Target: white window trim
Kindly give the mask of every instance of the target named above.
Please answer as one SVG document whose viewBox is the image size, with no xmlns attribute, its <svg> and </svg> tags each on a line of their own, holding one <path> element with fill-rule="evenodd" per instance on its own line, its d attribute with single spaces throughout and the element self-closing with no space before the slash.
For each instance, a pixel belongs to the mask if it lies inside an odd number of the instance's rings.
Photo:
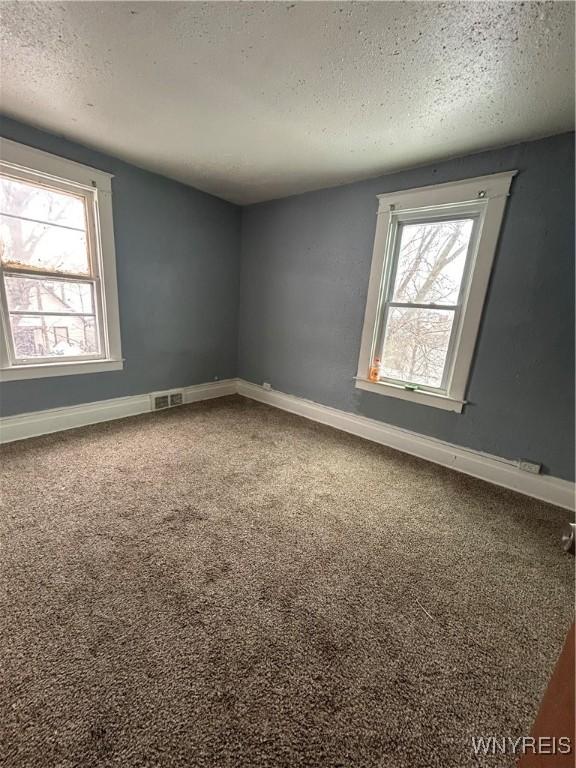
<svg viewBox="0 0 576 768">
<path fill-rule="evenodd" d="M 12 364 L 8 352 L 8 335 L 10 331 L 4 311 L 0 311 L 1 336 L 0 351 L 0 381 L 17 380 L 121 370 L 123 366 L 120 331 L 113 222 L 111 181 L 114 175 L 90 167 L 4 138 L 0 138 L 0 166 L 22 173 L 28 171 L 34 176 L 62 183 L 73 184 L 95 192 L 95 212 L 96 234 L 101 289 L 102 321 L 106 331 L 106 348 L 105 357 L 87 360 L 29 363 L 18 365 Z"/>
<path fill-rule="evenodd" d="M 359 389 L 451 411 L 461 413 L 466 403 L 465 394 L 499 235 L 511 182 L 518 171 L 514 170 L 476 178 L 378 195 L 379 204 L 375 239 L 358 367 L 355 385 Z M 484 208 L 476 250 L 470 268 L 471 277 L 455 342 L 454 362 L 446 394 L 411 389 L 407 386 L 381 381 L 375 382 L 367 379 L 379 317 L 379 310 L 384 284 L 385 261 L 387 257 L 392 229 L 392 215 L 417 209 L 432 209 L 436 206 L 460 205 L 482 201 Z"/>
</svg>

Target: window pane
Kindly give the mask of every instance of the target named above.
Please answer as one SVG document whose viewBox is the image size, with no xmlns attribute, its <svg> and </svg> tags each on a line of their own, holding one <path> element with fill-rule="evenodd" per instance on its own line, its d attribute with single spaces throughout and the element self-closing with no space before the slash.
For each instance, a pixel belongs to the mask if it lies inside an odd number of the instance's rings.
<svg viewBox="0 0 576 768">
<path fill-rule="evenodd" d="M 10 276 L 6 275 L 5 283 L 9 311 L 39 311 L 63 313 L 72 312 L 94 314 L 93 289 L 92 283 Z"/>
<path fill-rule="evenodd" d="M 77 274 L 89 274 L 89 259 L 85 232 L 46 224 L 39 224 L 21 219 L 0 215 L 0 255 L 4 265 L 19 265 L 34 269 Z"/>
<path fill-rule="evenodd" d="M 94 355 L 99 353 L 99 344 L 94 317 L 84 317 L 60 315 L 41 316 L 35 315 L 11 315 L 10 320 L 16 357 L 20 359 L 28 359 L 42 357 L 60 358 L 87 355 Z"/>
<path fill-rule="evenodd" d="M 393 301 L 415 303 L 452 304 L 457 303 L 469 243 L 473 226 L 473 219 L 436 222 L 424 222 L 400 225 L 400 244 L 397 270 L 394 284 Z"/>
<path fill-rule="evenodd" d="M 84 201 L 83 197 L 49 189 L 42 186 L 2 176 L 0 180 L 0 213 L 37 220 L 48 223 L 54 223 L 83 230 L 86 229 Z"/>
<path fill-rule="evenodd" d="M 454 315 L 453 310 L 437 310 L 391 307 L 389 310 L 380 369 L 380 376 L 406 382 L 434 387 L 441 386 Z"/>
</svg>

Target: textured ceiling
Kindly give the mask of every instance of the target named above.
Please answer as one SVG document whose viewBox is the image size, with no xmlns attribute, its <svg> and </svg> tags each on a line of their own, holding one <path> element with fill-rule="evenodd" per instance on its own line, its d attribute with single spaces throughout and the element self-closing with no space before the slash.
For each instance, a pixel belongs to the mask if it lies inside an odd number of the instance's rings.
<svg viewBox="0 0 576 768">
<path fill-rule="evenodd" d="M 238 203 L 249 203 L 348 181 L 467 152 L 569 130 L 574 123 L 574 4 L 570 2 L 406 2 L 209 2 L 63 2 L 2 2 L 1 95 L 3 112 Z"/>
</svg>

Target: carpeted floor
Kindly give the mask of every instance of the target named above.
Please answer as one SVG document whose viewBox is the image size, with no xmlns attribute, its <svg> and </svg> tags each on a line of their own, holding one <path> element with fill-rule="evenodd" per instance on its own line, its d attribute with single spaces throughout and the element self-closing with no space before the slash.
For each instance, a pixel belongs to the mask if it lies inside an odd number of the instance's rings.
<svg viewBox="0 0 576 768">
<path fill-rule="evenodd" d="M 471 735 L 526 735 L 571 620 L 573 559 L 562 552 L 558 534 L 569 513 L 241 398 L 233 397 L 12 444 L 2 448 L 0 642 L 3 681 L 0 687 L 0 763 L 8 768 L 89 768 L 151 766 L 191 768 L 450 768 L 513 765 L 504 758 L 473 758 Z"/>
</svg>

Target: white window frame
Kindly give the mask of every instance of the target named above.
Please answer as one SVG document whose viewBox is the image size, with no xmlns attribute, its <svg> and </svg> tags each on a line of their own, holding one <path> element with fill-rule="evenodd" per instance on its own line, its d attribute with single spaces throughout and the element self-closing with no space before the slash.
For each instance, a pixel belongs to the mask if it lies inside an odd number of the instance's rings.
<svg viewBox="0 0 576 768">
<path fill-rule="evenodd" d="M 0 138 L 0 171 L 16 178 L 46 185 L 82 196 L 86 199 L 90 256 L 96 281 L 95 297 L 100 345 L 100 354 L 94 356 L 51 361 L 18 361 L 12 351 L 12 340 L 3 278 L 0 282 L 0 381 L 40 378 L 121 370 L 123 366 L 120 331 L 113 224 L 111 183 L 113 175 L 19 143 Z M 67 276 L 54 273 L 52 279 L 63 280 Z"/>
<path fill-rule="evenodd" d="M 507 199 L 512 181 L 517 172 L 514 170 L 476 178 L 378 195 L 379 204 L 375 239 L 358 367 L 355 385 L 359 389 L 459 413 L 463 410 L 467 385 L 486 295 Z M 454 321 L 444 387 L 435 389 L 387 380 L 370 381 L 369 376 L 370 365 L 376 354 L 378 340 L 382 338 L 385 306 L 389 298 L 392 268 L 396 258 L 396 236 L 400 224 L 412 220 L 430 220 L 460 215 L 475 219 L 458 306 Z"/>
</svg>

